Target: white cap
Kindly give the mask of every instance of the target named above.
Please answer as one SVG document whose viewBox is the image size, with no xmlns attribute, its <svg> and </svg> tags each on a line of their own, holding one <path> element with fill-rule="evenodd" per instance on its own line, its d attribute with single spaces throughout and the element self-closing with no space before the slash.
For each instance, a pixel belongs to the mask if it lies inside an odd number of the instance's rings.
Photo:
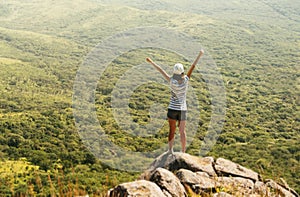
<svg viewBox="0 0 300 197">
<path fill-rule="evenodd" d="M 174 74 L 180 75 L 184 73 L 184 68 L 182 64 L 178 63 L 177 62 L 174 66 L 173 73 Z"/>
</svg>

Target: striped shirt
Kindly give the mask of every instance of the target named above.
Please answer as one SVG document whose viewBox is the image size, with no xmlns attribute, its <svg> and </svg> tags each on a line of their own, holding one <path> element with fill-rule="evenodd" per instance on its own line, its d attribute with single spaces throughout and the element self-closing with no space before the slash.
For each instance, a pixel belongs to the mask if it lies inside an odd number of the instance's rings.
<svg viewBox="0 0 300 197">
<path fill-rule="evenodd" d="M 179 82 L 171 77 L 170 82 L 171 95 L 170 102 L 168 108 L 170 109 L 182 111 L 186 111 L 187 110 L 186 97 L 187 94 L 189 77 L 185 75 L 183 79 L 182 83 L 177 83 Z"/>
</svg>

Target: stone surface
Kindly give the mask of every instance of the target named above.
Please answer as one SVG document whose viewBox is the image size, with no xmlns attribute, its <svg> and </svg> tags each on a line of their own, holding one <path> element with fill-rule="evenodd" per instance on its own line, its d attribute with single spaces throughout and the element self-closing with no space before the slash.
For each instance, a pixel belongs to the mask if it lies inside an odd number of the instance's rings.
<svg viewBox="0 0 300 197">
<path fill-rule="evenodd" d="M 203 158 L 189 155 L 184 153 L 179 153 L 169 154 L 165 153 L 160 155 L 140 177 L 143 180 L 121 184 L 108 192 L 108 197 L 131 197 L 135 196 L 162 197 L 174 197 L 201 196 L 227 197 L 234 196 L 261 197 L 261 196 L 268 197 L 300 197 L 297 193 L 289 187 L 287 183 L 283 180 L 278 183 L 272 180 L 262 181 L 261 182 L 259 174 L 238 164 L 222 158 L 218 158 L 215 163 L 213 157 L 207 157 Z"/>
<path fill-rule="evenodd" d="M 144 197 L 165 197 L 164 193 L 161 190 L 155 183 L 149 181 L 143 180 L 133 182 L 120 184 L 120 185 L 109 191 L 108 195 L 106 196 L 111 197 L 139 197 L 137 196 Z"/>
<path fill-rule="evenodd" d="M 192 156 L 188 154 L 180 153 L 176 158 L 177 162 L 182 165 L 179 166 L 187 166 L 186 170 L 187 169 L 188 169 L 194 172 L 200 171 L 205 172 L 211 176 L 216 176 L 216 173 L 213 166 L 214 160 L 212 157 L 200 157 Z"/>
<path fill-rule="evenodd" d="M 203 192 L 201 191 L 208 192 L 209 192 L 215 189 L 218 184 L 217 181 L 212 178 L 210 178 L 207 174 L 201 173 L 195 173 L 189 170 L 184 169 L 180 169 L 176 174 L 182 184 L 187 185 L 196 193 L 199 194 Z"/>
<path fill-rule="evenodd" d="M 219 188 L 220 187 L 225 188 L 225 190 L 230 190 L 235 191 L 234 194 L 238 196 L 244 196 L 249 195 L 253 193 L 254 186 L 254 182 L 252 180 L 244 178 L 238 177 L 218 177 L 217 179 Z"/>
<path fill-rule="evenodd" d="M 277 196 L 291 197 L 295 197 L 299 196 L 299 195 L 295 193 L 294 195 L 293 192 L 294 191 L 290 191 L 282 186 L 278 184 L 274 181 L 272 180 L 268 180 L 268 183 L 267 181 L 266 186 L 271 188 L 276 192 L 272 192 L 278 195 Z"/>
<path fill-rule="evenodd" d="M 218 173 L 222 175 L 230 175 L 238 177 L 242 177 L 251 179 L 255 181 L 259 181 L 259 174 L 255 172 L 240 165 L 228 160 L 222 158 L 218 158 L 216 161 L 215 168 Z"/>
<path fill-rule="evenodd" d="M 166 196 L 177 197 L 187 197 L 187 194 L 184 187 L 180 182 L 180 180 L 171 172 L 167 170 L 162 168 L 157 168 L 153 173 L 150 179 L 150 180 L 158 185 Z"/>
<path fill-rule="evenodd" d="M 270 192 L 268 188 L 265 183 L 264 183 L 260 181 L 256 181 L 254 185 L 254 193 L 260 194 L 262 196 L 267 197 L 271 196 L 270 193 Z"/>
<path fill-rule="evenodd" d="M 159 167 L 167 169 L 173 172 L 180 169 L 187 169 L 193 171 L 193 172 L 202 171 L 207 173 L 211 176 L 216 176 L 216 173 L 213 166 L 214 160 L 212 157 L 205 157 L 203 158 L 194 156 L 184 153 L 179 153 L 175 152 L 172 156 L 172 154 L 165 153 L 160 156 L 151 164 L 149 168 L 144 175 L 145 176 L 149 173 L 153 172 L 153 170 Z"/>
<path fill-rule="evenodd" d="M 285 188 L 286 189 L 294 195 L 298 197 L 300 196 L 298 193 L 297 195 L 297 192 L 291 188 L 289 186 L 286 181 L 282 178 L 280 178 L 280 180 L 278 184 Z"/>
</svg>

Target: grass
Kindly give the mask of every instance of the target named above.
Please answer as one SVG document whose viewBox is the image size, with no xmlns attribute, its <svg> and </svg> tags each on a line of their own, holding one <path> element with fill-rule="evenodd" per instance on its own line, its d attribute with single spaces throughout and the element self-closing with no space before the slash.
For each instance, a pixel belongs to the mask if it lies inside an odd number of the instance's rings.
<svg viewBox="0 0 300 197">
<path fill-rule="evenodd" d="M 0 162 L 0 166 L 1 182 L 0 186 L 2 189 L 1 194 L 4 195 L 5 190 L 3 191 L 4 188 L 7 188 L 6 194 L 10 193 L 14 195 L 18 193 L 17 188 L 23 187 L 27 187 L 27 185 L 29 190 L 28 180 L 33 178 L 35 174 L 35 172 L 39 170 L 39 166 L 32 165 L 24 158 L 17 161 L 4 161 Z"/>
<path fill-rule="evenodd" d="M 88 166 L 81 165 L 74 168 L 67 175 L 60 164 L 56 162 L 55 168 L 46 172 L 39 167 L 31 164 L 24 158 L 17 161 L 11 161 L 7 160 L 1 162 L 0 173 L 0 189 L 1 187 L 0 196 L 38 196 L 42 195 L 51 196 L 83 196 L 88 194 L 91 196 L 106 196 L 107 190 L 120 183 L 119 179 L 123 177 L 116 174 L 114 174 L 110 171 L 104 170 L 104 175 L 99 175 L 98 178 L 102 179 L 100 185 L 91 175 L 86 173 L 90 170 Z M 128 175 L 125 179 L 129 179 Z"/>
</svg>

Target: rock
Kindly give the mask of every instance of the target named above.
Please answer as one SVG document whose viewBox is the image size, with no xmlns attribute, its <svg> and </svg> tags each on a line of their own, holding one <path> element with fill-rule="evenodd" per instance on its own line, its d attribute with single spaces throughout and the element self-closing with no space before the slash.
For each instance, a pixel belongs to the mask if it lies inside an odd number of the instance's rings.
<svg viewBox="0 0 300 197">
<path fill-rule="evenodd" d="M 276 194 L 276 196 L 293 197 L 298 197 L 299 195 L 297 193 L 293 194 L 294 191 L 290 191 L 282 186 L 278 184 L 274 181 L 272 180 L 268 180 L 266 184 L 266 186 L 271 188 L 274 192 L 271 192 Z"/>
<path fill-rule="evenodd" d="M 259 181 L 259 177 L 258 173 L 255 172 L 240 165 L 228 160 L 222 158 L 218 158 L 216 161 L 215 168 L 218 173 L 222 175 L 231 175 L 231 176 L 247 178 L 251 179 L 254 181 Z"/>
<path fill-rule="evenodd" d="M 237 196 L 244 196 L 252 194 L 254 187 L 254 183 L 252 180 L 244 178 L 238 177 L 218 177 L 217 179 L 218 183 L 218 187 L 221 187 L 227 191 L 233 191 L 234 195 Z"/>
<path fill-rule="evenodd" d="M 187 197 L 187 195 L 183 186 L 180 182 L 178 178 L 171 172 L 167 170 L 162 168 L 159 168 L 155 170 L 150 179 L 150 180 L 158 185 L 166 196 L 177 197 Z"/>
<path fill-rule="evenodd" d="M 227 197 L 236 196 L 259 197 L 263 196 L 268 197 L 278 196 L 279 197 L 300 197 L 294 190 L 292 190 L 284 180 L 280 179 L 281 183 L 277 183 L 273 180 L 261 181 L 259 174 L 236 163 L 219 157 L 214 164 L 214 159 L 211 157 L 202 158 L 183 153 L 179 153 L 169 154 L 165 153 L 160 155 L 141 176 L 141 180 L 129 183 L 121 184 L 108 192 L 108 197 L 131 197 L 135 196 L 162 197 L 176 197 L 199 196 Z"/>
<path fill-rule="evenodd" d="M 200 194 L 204 192 L 210 192 L 214 190 L 218 184 L 217 181 L 212 178 L 209 177 L 208 174 L 204 173 L 195 173 L 189 170 L 184 169 L 180 169 L 176 174 L 182 184 L 187 185 L 197 194 Z"/>
<path fill-rule="evenodd" d="M 271 196 L 270 192 L 268 188 L 265 183 L 264 183 L 260 181 L 256 181 L 254 185 L 254 190 L 253 188 L 254 193 L 258 194 L 262 196 L 268 197 Z"/>
<path fill-rule="evenodd" d="M 179 164 L 178 167 L 170 166 L 171 171 L 173 167 L 174 167 L 174 170 L 179 170 L 177 169 L 183 168 L 196 172 L 200 171 L 205 172 L 209 175 L 211 176 L 215 176 L 217 175 L 215 171 L 213 166 L 214 160 L 212 157 L 200 157 L 192 156 L 188 154 L 183 153 L 179 153 L 175 155 L 176 159 L 176 161 L 174 164 L 178 163 Z"/>
<path fill-rule="evenodd" d="M 108 197 L 134 197 L 138 196 L 145 197 L 166 197 L 159 187 L 156 184 L 149 181 L 144 180 L 140 180 L 138 181 L 127 183 L 121 184 L 108 192 Z"/>
<path fill-rule="evenodd" d="M 160 167 L 163 168 L 167 169 L 173 172 L 183 168 L 183 169 L 187 169 L 192 171 L 194 172 L 201 171 L 205 172 L 211 176 L 215 176 L 217 175 L 214 169 L 213 165 L 214 159 L 211 157 L 207 157 L 203 158 L 194 156 L 184 153 L 179 153 L 175 152 L 172 156 L 172 154 L 165 153 L 158 157 L 150 166 L 146 172 L 147 173 L 144 173 L 142 177 L 146 177 L 150 175 L 151 177 L 151 174 L 155 169 Z"/>
<path fill-rule="evenodd" d="M 280 182 L 278 184 L 282 186 L 289 191 L 294 195 L 298 197 L 300 196 L 298 193 L 297 195 L 297 192 L 291 188 L 289 186 L 286 181 L 282 178 L 280 178 Z"/>
<path fill-rule="evenodd" d="M 194 172 L 199 176 L 205 177 L 209 178 L 210 176 L 205 172 Z"/>
</svg>

